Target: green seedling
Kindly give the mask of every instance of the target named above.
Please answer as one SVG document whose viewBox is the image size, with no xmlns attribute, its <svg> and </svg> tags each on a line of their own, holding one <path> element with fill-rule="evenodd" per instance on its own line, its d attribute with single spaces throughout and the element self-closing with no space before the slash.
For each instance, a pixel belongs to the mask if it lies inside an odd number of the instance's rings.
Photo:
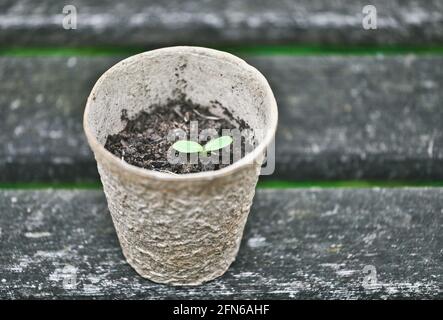
<svg viewBox="0 0 443 320">
<path fill-rule="evenodd" d="M 223 148 L 231 144 L 233 141 L 232 137 L 228 136 L 221 136 L 221 137 L 211 140 L 203 146 L 196 142 L 188 140 L 180 140 L 174 143 L 172 146 L 174 149 L 182 153 L 199 153 L 206 156 L 207 152 L 215 151 Z"/>
</svg>

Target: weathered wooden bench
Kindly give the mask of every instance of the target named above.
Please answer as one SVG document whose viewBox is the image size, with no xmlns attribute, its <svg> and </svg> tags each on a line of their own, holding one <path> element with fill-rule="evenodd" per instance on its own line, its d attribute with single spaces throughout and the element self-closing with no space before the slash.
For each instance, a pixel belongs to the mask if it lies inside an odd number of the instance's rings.
<svg viewBox="0 0 443 320">
<path fill-rule="evenodd" d="M 441 1 L 371 1 L 378 11 L 378 30 L 363 30 L 361 12 L 366 1 L 334 1 L 316 0 L 280 3 L 248 1 L 175 1 L 167 6 L 161 1 L 139 1 L 126 5 L 105 1 L 71 1 L 78 9 L 78 30 L 62 29 L 62 4 L 52 0 L 32 2 L 18 0 L 0 4 L 0 195 L 0 298 L 234 298 L 333 299 L 442 298 L 443 251 L 443 107 L 443 5 Z M 107 68 L 128 55 L 151 48 L 177 44 L 192 44 L 210 46 L 237 53 L 265 74 L 273 88 L 279 107 L 280 118 L 276 142 L 276 172 L 271 176 L 261 178 L 237 260 L 223 277 L 199 287 L 171 287 L 153 283 L 138 276 L 123 258 L 101 189 L 94 159 L 83 134 L 82 115 L 87 95 L 97 79 Z M 75 270 L 76 282 L 72 287 L 65 287 L 67 266 Z"/>
</svg>

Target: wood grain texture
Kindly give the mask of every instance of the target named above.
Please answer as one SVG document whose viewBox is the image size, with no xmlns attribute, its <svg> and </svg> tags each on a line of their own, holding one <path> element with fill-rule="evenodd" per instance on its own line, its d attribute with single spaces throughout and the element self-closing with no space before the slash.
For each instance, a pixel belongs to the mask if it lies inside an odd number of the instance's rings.
<svg viewBox="0 0 443 320">
<path fill-rule="evenodd" d="M 279 109 L 279 123 L 276 142 L 276 171 L 272 177 L 279 179 L 384 179 L 443 180 L 443 110 L 440 105 L 443 100 L 443 58 L 434 56 L 409 56 L 326 57 L 294 57 L 289 56 L 259 57 L 247 56 L 246 60 L 261 71 L 268 79 L 276 97 Z M 98 180 L 96 165 L 85 139 L 82 127 L 82 116 L 87 97 L 94 83 L 102 73 L 121 58 L 115 57 L 36 57 L 30 58 L 0 57 L 0 104 L 3 114 L 0 118 L 0 182 L 59 181 L 65 182 Z"/>
<path fill-rule="evenodd" d="M 333 1 L 321 0 L 286 1 L 248 0 L 244 1 L 232 0 L 223 1 L 213 0 L 202 1 L 194 0 L 151 1 L 133 0 L 126 4 L 116 1 L 72 0 L 66 3 L 55 0 L 34 1 L 30 0 L 3 0 L 0 6 L 0 44 L 10 46 L 40 46 L 44 45 L 69 46 L 162 46 L 182 44 L 215 45 L 225 44 L 272 43 L 333 44 L 337 45 L 361 44 L 365 45 L 372 44 L 440 44 L 443 39 L 443 3 L 438 0 L 417 1 L 411 0 L 373 0 L 369 2 L 365 0 L 337 0 Z M 377 30 L 365 30 L 362 25 L 362 8 L 370 3 L 377 8 Z M 63 28 L 63 8 L 66 4 L 75 5 L 77 12 L 77 30 L 67 30 Z"/>
<path fill-rule="evenodd" d="M 124 261 L 102 191 L 47 190 L 43 191 L 0 191 L 0 298 L 130 298 L 153 299 L 176 298 L 229 298 L 336 299 L 443 298 L 441 290 L 443 270 L 442 258 L 443 188 L 426 189 L 336 189 L 258 190 L 237 259 L 225 275 L 204 285 L 195 287 L 172 287 L 156 284 L 142 278 Z M 363 285 L 365 266 L 374 266 L 378 281 L 367 287 Z M 66 289 L 62 286 L 72 270 L 76 270 L 76 285 Z"/>
</svg>

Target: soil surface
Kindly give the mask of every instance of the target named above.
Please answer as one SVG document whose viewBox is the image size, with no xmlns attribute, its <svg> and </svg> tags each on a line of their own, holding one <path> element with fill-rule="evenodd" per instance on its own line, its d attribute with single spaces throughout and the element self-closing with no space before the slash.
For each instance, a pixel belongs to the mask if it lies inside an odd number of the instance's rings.
<svg viewBox="0 0 443 320">
<path fill-rule="evenodd" d="M 170 147 L 178 140 L 195 140 L 190 138 L 191 124 L 198 123 L 198 130 L 193 130 L 199 134 L 202 130 L 213 129 L 217 132 L 217 136 L 222 136 L 222 129 L 251 129 L 245 122 L 234 118 L 232 114 L 225 109 L 216 101 L 210 102 L 223 108 L 224 112 L 223 117 L 217 116 L 210 112 L 210 108 L 194 103 L 188 99 L 170 100 L 166 106 L 151 106 L 148 112 L 142 111 L 130 120 L 125 109 L 122 113 L 122 120 L 126 122 L 125 128 L 117 134 L 109 135 L 105 144 L 105 148 L 118 157 L 130 164 L 146 169 L 177 174 L 191 173 L 221 169 L 233 163 L 233 148 L 231 144 L 218 152 L 210 154 L 203 161 L 199 154 L 193 154 L 194 160 L 187 154 L 181 154 Z M 175 164 L 168 160 L 168 151 L 176 157 L 180 156 L 182 160 Z M 197 142 L 203 145 L 214 137 L 201 137 Z M 244 157 L 246 140 L 241 138 L 241 156 Z M 218 159 L 218 161 L 209 160 L 210 157 Z M 221 163 L 223 154 L 225 161 Z M 225 159 L 229 159 L 228 164 Z"/>
</svg>

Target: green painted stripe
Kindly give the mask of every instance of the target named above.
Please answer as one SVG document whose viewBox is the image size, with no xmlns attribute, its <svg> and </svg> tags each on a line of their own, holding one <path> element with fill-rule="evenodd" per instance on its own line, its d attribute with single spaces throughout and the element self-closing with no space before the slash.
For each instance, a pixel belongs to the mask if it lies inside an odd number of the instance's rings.
<svg viewBox="0 0 443 320">
<path fill-rule="evenodd" d="M 83 189 L 88 190 L 101 189 L 102 187 L 101 182 L 94 182 L 72 183 L 64 183 L 54 182 L 48 183 L 42 182 L 18 182 L 16 183 L 0 183 L 0 189 L 21 190 L 28 190 L 51 189 Z"/>
<path fill-rule="evenodd" d="M 433 46 L 326 46 L 304 45 L 245 45 L 243 46 L 217 46 L 212 48 L 229 52 L 238 55 L 286 55 L 297 56 L 346 55 L 401 55 L 412 54 L 443 55 L 443 45 Z M 126 56 L 132 55 L 155 48 L 137 47 L 71 47 L 7 47 L 5 48 L 0 48 L 0 56 L 7 56 L 27 57 L 32 56 L 113 56 L 117 55 Z"/>
<path fill-rule="evenodd" d="M 377 187 L 382 188 L 394 188 L 417 187 L 443 187 L 443 181 L 366 181 L 348 180 L 326 181 L 295 181 L 273 180 L 258 181 L 257 189 L 277 189 L 300 188 L 319 188 L 323 189 L 330 188 L 373 188 Z M 41 189 L 83 189 L 88 190 L 101 189 L 102 187 L 101 182 L 75 183 L 44 183 L 33 182 L 29 183 L 0 183 L 0 189 L 26 190 Z"/>
<path fill-rule="evenodd" d="M 124 56 L 133 55 L 150 49 L 137 48 L 133 47 L 88 47 L 70 48 L 50 47 L 13 47 L 11 48 L 0 48 L 0 55 L 3 56 L 28 57 L 39 56 L 117 56 Z"/>
<path fill-rule="evenodd" d="M 292 55 L 299 56 L 322 55 L 395 55 L 418 54 L 426 54 L 439 55 L 443 54 L 443 46 L 428 46 L 424 47 L 414 46 L 335 46 L 308 46 L 286 45 L 275 45 L 271 46 L 252 46 L 230 47 L 224 47 L 225 51 L 231 52 L 242 55 Z"/>
<path fill-rule="evenodd" d="M 366 181 L 350 180 L 328 181 L 292 181 L 270 180 L 263 181 L 259 181 L 258 188 L 273 188 L 277 189 L 294 188 L 373 188 L 377 187 L 382 188 L 394 188 L 417 187 L 443 187 L 443 181 Z"/>
</svg>

